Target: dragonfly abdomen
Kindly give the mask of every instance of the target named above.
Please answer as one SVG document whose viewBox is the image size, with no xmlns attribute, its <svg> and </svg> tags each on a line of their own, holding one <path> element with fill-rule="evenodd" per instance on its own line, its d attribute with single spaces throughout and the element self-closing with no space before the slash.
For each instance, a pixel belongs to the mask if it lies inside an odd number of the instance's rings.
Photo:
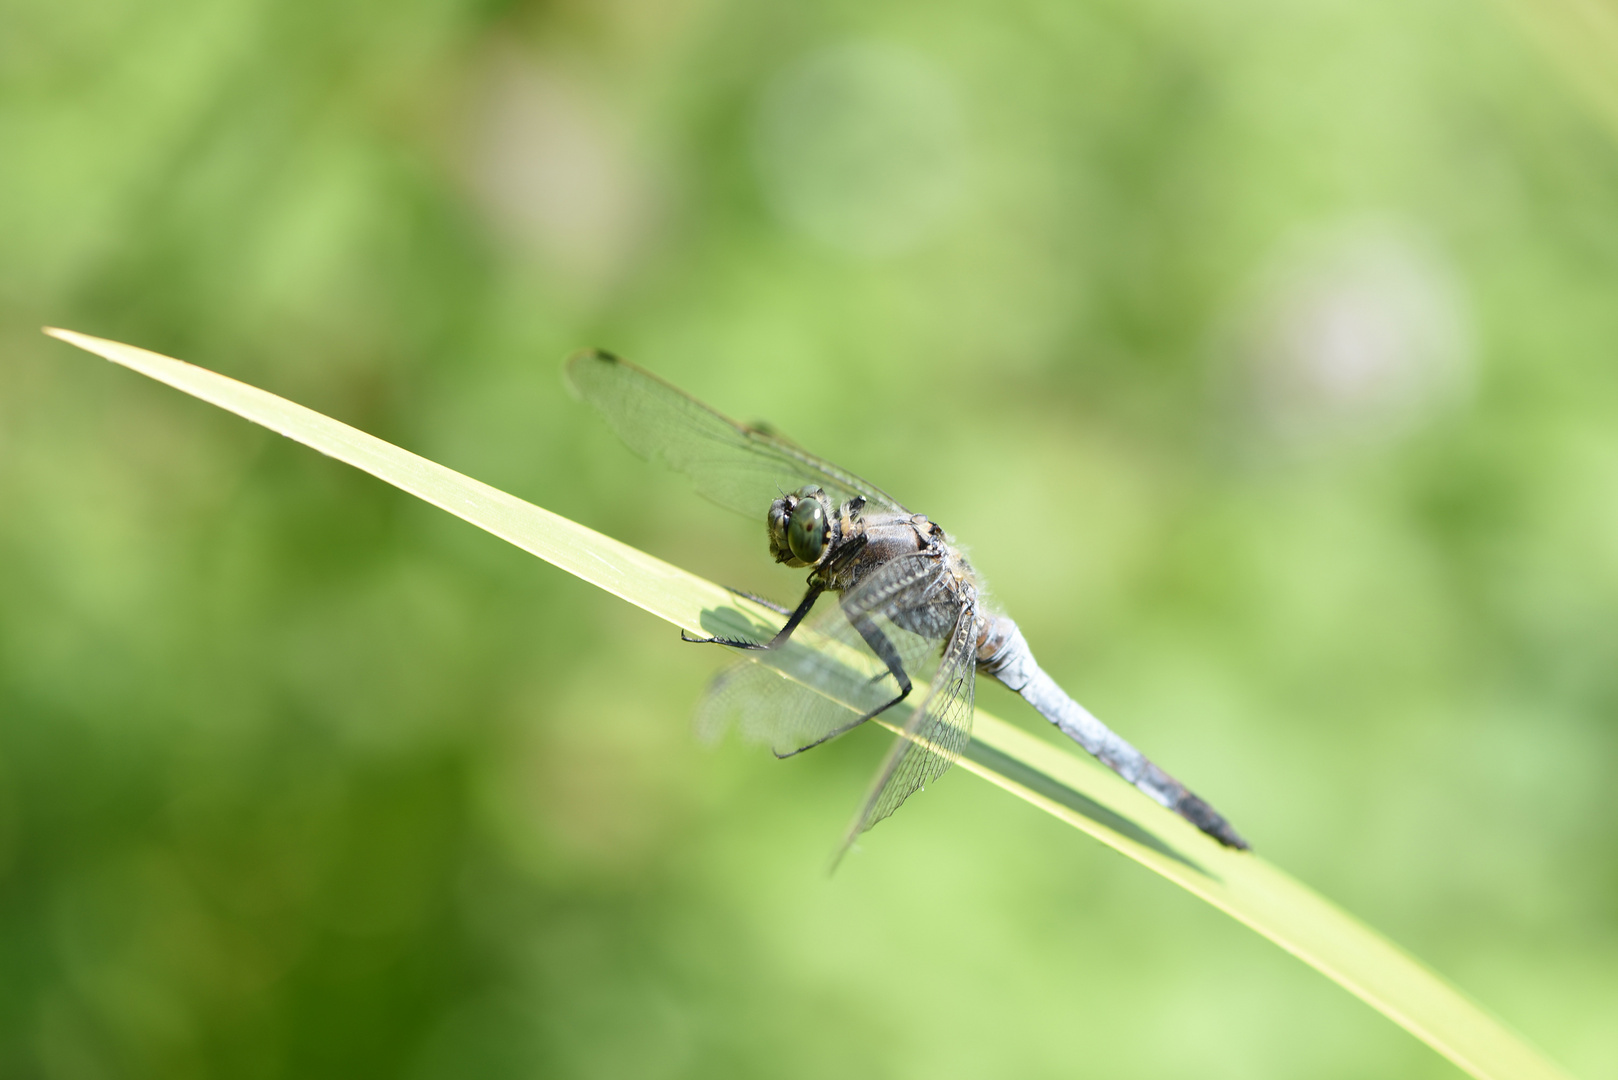
<svg viewBox="0 0 1618 1080">
<path fill-rule="evenodd" d="M 1174 811 L 1228 847 L 1247 849 L 1249 845 L 1235 832 L 1226 819 L 1070 697 L 1038 664 L 1015 622 L 1005 615 L 987 616 L 979 636 L 978 671 L 996 678 L 1015 692 L 1073 741 L 1158 803 Z"/>
</svg>

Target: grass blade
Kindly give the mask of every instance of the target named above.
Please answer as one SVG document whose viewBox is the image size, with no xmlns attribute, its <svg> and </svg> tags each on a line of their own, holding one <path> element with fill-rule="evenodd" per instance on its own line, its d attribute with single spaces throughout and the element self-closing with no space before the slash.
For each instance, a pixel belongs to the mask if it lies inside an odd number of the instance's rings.
<svg viewBox="0 0 1618 1080">
<path fill-rule="evenodd" d="M 1257 855 L 1225 849 L 1088 758 L 1044 742 L 980 710 L 962 767 L 1060 818 L 1200 897 L 1306 962 L 1398 1023 L 1471 1075 L 1492 1080 L 1555 1080 L 1566 1076 L 1540 1053 L 1429 969 L 1377 933 Z M 771 620 L 774 614 L 709 582 L 597 532 L 277 396 L 199 367 L 131 346 L 58 329 L 46 333 L 202 399 L 360 468 L 682 628 L 701 633 Z"/>
</svg>

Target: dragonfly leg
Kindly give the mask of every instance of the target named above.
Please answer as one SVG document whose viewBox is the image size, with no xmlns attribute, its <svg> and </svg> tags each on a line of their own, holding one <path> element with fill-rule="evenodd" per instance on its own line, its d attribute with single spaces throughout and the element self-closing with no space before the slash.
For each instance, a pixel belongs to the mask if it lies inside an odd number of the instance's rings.
<svg viewBox="0 0 1618 1080">
<path fill-rule="evenodd" d="M 859 717 L 821 736 L 806 744 L 787 751 L 771 750 L 776 757 L 783 760 L 797 755 L 838 737 L 859 726 L 871 718 L 873 714 L 868 714 Z"/>
<path fill-rule="evenodd" d="M 899 687 L 898 695 L 886 703 L 860 717 L 855 725 L 871 719 L 904 700 L 912 691 L 912 683 L 905 669 L 901 658 L 889 639 L 868 615 L 849 616 L 851 623 L 892 675 Z"/>
<path fill-rule="evenodd" d="M 893 699 L 804 745 L 786 752 L 774 751 L 776 757 L 782 759 L 789 758 L 820 745 L 848 732 L 905 700 L 912 690 L 912 683 L 905 670 L 901 658 L 889 639 L 868 615 L 850 615 L 850 622 L 889 670 L 873 678 L 872 682 L 879 681 L 891 674 L 900 687 L 900 691 Z"/>
<path fill-rule="evenodd" d="M 791 614 L 787 622 L 768 643 L 762 643 L 716 636 L 704 637 L 692 636 L 682 629 L 682 640 L 692 643 L 710 643 L 726 645 L 736 648 L 751 650 L 767 650 L 776 648 L 785 642 L 809 613 L 824 590 L 823 585 L 811 584 L 799 605 Z"/>
</svg>

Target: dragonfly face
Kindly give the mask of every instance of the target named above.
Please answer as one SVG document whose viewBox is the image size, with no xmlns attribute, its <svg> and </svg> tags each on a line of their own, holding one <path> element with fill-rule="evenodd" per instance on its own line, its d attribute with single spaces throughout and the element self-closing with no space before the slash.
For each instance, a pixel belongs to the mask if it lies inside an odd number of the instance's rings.
<svg viewBox="0 0 1618 1080">
<path fill-rule="evenodd" d="M 687 640 L 726 645 L 752 656 L 717 676 L 699 710 L 699 718 L 734 719 L 784 757 L 811 748 L 907 702 L 918 678 L 928 685 L 902 718 L 902 729 L 844 843 L 893 812 L 908 796 L 949 769 L 971 739 L 975 674 L 980 670 L 1016 691 L 1067 735 L 1142 791 L 1230 847 L 1247 846 L 1224 819 L 1067 696 L 1036 663 L 1014 621 L 981 608 L 971 566 L 938 525 L 904 507 L 885 491 L 769 431 L 734 422 L 644 371 L 603 352 L 589 351 L 571 358 L 565 371 L 574 390 L 596 407 L 629 447 L 689 475 L 702 495 L 754 519 L 764 509 L 771 556 L 789 567 L 809 569 L 805 594 L 795 609 L 774 606 L 787 621 L 768 641 L 707 637 Z M 829 592 L 837 599 L 810 616 L 818 599 Z"/>
<path fill-rule="evenodd" d="M 793 567 L 817 566 L 829 552 L 832 539 L 832 525 L 837 518 L 830 499 L 820 487 L 806 485 L 793 494 L 780 497 L 771 504 L 767 519 L 771 555 L 778 562 Z"/>
</svg>

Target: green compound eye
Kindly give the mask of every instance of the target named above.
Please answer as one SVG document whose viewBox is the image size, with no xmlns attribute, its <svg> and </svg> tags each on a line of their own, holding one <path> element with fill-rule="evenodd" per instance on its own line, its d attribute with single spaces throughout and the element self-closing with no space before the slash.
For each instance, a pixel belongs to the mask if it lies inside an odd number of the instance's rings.
<svg viewBox="0 0 1618 1080">
<path fill-rule="evenodd" d="M 794 557 L 806 564 L 814 565 L 818 561 L 826 545 L 828 531 L 824 511 L 819 501 L 815 499 L 804 499 L 795 506 L 791 514 L 787 532 L 788 546 Z"/>
</svg>

